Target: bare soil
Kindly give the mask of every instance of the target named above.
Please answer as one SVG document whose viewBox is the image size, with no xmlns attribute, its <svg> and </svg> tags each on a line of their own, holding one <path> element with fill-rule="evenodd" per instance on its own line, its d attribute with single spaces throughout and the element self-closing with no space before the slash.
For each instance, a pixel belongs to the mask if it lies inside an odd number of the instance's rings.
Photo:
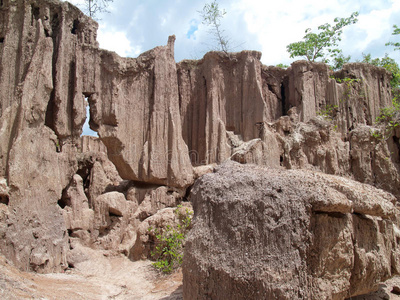
<svg viewBox="0 0 400 300">
<path fill-rule="evenodd" d="M 182 273 L 180 269 L 169 275 L 160 274 L 151 266 L 152 262 L 147 260 L 134 262 L 122 255 L 85 248 L 88 259 L 67 270 L 63 273 L 41 274 L 20 271 L 0 255 L 0 299 L 5 300 L 29 299 L 52 300 L 81 300 L 103 300 L 114 299 L 118 300 L 133 299 L 153 300 L 157 299 L 164 300 L 182 300 Z M 348 298 L 352 300 L 400 300 L 400 277 L 395 277 L 380 285 L 377 291 L 368 295 Z"/>
<path fill-rule="evenodd" d="M 75 299 L 95 300 L 100 299 L 152 299 L 175 300 L 182 299 L 182 274 L 180 270 L 170 275 L 162 275 L 153 268 L 150 261 L 139 261 L 133 262 L 121 255 L 111 255 L 107 252 L 88 249 L 90 253 L 90 258 L 63 273 L 51 274 L 39 274 L 28 272 L 21 272 L 8 262 L 0 255 L 0 299 L 50 299 L 64 300 Z"/>
</svg>

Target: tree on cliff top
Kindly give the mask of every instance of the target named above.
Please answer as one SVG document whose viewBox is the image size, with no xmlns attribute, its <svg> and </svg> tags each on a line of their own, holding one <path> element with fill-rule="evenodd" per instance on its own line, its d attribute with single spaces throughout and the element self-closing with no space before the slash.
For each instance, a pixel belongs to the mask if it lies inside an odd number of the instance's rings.
<svg viewBox="0 0 400 300">
<path fill-rule="evenodd" d="M 216 0 L 209 4 L 207 3 L 204 5 L 203 10 L 199 12 L 203 20 L 202 23 L 206 25 L 213 27 L 210 32 L 214 37 L 219 46 L 219 50 L 228 53 L 229 49 L 229 40 L 224 34 L 224 30 L 221 29 L 221 19 L 225 16 L 226 12 L 224 9 L 220 10 L 218 4 Z"/>
<path fill-rule="evenodd" d="M 97 14 L 100 13 L 104 12 L 108 12 L 107 8 L 109 4 L 110 3 L 114 1 L 115 0 L 84 0 L 83 8 L 86 14 L 92 18 L 95 19 Z"/>
<path fill-rule="evenodd" d="M 357 21 L 358 12 L 353 12 L 349 18 L 335 18 L 334 20 L 335 24 L 333 26 L 327 23 L 318 27 L 319 33 L 313 33 L 310 28 L 306 29 L 303 41 L 292 43 L 287 46 L 287 50 L 290 54 L 291 58 L 302 56 L 308 60 L 313 62 L 317 59 L 321 57 L 323 62 L 329 62 L 328 57 L 336 58 L 343 52 L 337 48 L 339 40 L 340 42 L 343 28 L 348 25 L 356 23 Z"/>
</svg>

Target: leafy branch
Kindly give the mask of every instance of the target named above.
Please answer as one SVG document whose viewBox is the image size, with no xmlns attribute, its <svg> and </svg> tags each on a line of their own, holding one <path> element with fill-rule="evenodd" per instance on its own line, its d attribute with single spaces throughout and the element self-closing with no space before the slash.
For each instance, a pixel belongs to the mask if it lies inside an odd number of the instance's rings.
<svg viewBox="0 0 400 300">
<path fill-rule="evenodd" d="M 395 47 L 394 50 L 400 50 L 400 42 L 389 42 L 384 45 L 389 46 L 393 46 Z M 394 29 L 392 35 L 399 35 L 400 33 L 400 28 L 396 25 L 393 26 Z"/>
<path fill-rule="evenodd" d="M 287 50 L 292 58 L 300 56 L 305 57 L 309 61 L 313 62 L 317 59 L 321 57 L 323 62 L 329 62 L 327 56 L 336 57 L 343 52 L 337 48 L 339 40 L 341 42 L 341 35 L 344 27 L 351 24 L 355 24 L 357 21 L 358 12 L 353 12 L 349 18 L 335 18 L 334 20 L 335 24 L 333 25 L 326 23 L 318 27 L 319 33 L 312 32 L 310 28 L 306 29 L 303 41 L 292 43 L 287 46 Z"/>
</svg>

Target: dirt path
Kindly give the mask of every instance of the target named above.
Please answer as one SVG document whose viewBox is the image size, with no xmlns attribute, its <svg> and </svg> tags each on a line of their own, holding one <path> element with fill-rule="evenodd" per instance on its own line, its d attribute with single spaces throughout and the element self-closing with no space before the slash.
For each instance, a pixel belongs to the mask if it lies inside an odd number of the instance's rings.
<svg viewBox="0 0 400 300">
<path fill-rule="evenodd" d="M 113 256 L 105 256 L 105 252 L 88 249 L 90 259 L 84 261 L 78 264 L 72 269 L 64 273 L 50 274 L 45 275 L 22 272 L 7 263 L 4 258 L 0 256 L 0 299 L 50 299 L 73 300 L 83 299 L 87 300 L 108 299 L 141 299 L 148 300 L 152 299 L 175 300 L 182 299 L 182 275 L 180 271 L 168 276 L 158 274 L 153 268 L 150 261 L 141 261 L 133 262 L 121 255 Z"/>
<path fill-rule="evenodd" d="M 133 262 L 121 255 L 112 255 L 107 252 L 85 248 L 81 249 L 85 255 L 85 259 L 64 273 L 50 274 L 38 274 L 20 271 L 13 266 L 7 263 L 4 257 L 0 255 L 0 299 L 5 300 L 35 299 L 39 300 L 106 300 L 110 299 L 123 300 L 141 299 L 146 300 L 182 300 L 182 274 L 180 270 L 168 276 L 162 275 L 155 271 L 150 261 L 141 261 Z M 353 297 L 352 300 L 400 300 L 400 277 L 395 277 L 380 285 L 378 292 L 365 296 Z"/>
</svg>

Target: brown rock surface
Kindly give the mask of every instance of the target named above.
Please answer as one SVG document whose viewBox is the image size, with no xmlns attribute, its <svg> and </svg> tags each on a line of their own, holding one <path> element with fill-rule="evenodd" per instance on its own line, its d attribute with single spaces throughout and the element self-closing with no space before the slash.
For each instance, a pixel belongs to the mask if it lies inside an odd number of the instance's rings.
<svg viewBox="0 0 400 300">
<path fill-rule="evenodd" d="M 341 299 L 373 291 L 378 284 L 399 272 L 399 255 L 394 218 L 398 211 L 394 204 L 396 200 L 391 194 L 345 178 L 307 171 L 294 170 L 289 171 L 242 165 L 231 162 L 218 167 L 216 174 L 207 174 L 197 181 L 192 192 L 192 200 L 195 214 L 193 227 L 186 244 L 183 272 L 184 278 L 184 298 L 192 299 Z"/>
<path fill-rule="evenodd" d="M 399 144 L 400 130 L 395 131 L 385 141 L 372 138 L 373 123 L 381 108 L 390 104 L 390 76 L 384 69 L 362 64 L 348 64 L 341 72 L 332 73 L 325 64 L 296 62 L 287 70 L 263 66 L 260 61 L 261 53 L 252 50 L 229 54 L 210 52 L 198 61 L 184 61 L 176 64 L 174 58 L 174 36 L 170 37 L 166 46 L 157 47 L 135 58 L 122 58 L 114 53 L 99 49 L 96 39 L 97 23 L 84 15 L 73 5 L 55 0 L 28 0 L 24 1 L 4 1 L 0 11 L 0 177 L 0 251 L 21 269 L 41 272 L 60 271 L 70 263 L 76 264 L 71 253 L 81 243 L 101 251 L 106 249 L 127 255 L 134 252 L 137 257 L 147 257 L 145 235 L 142 229 L 159 216 L 158 212 L 164 209 L 171 210 L 188 197 L 194 179 L 214 170 L 214 164 L 230 159 L 246 164 L 255 163 L 275 168 L 306 169 L 343 176 L 376 186 L 392 193 L 400 200 L 400 148 Z M 287 208 L 294 224 L 303 218 L 307 224 L 323 224 L 327 234 L 313 227 L 304 231 L 316 239 L 331 238 L 335 230 L 343 228 L 343 237 L 332 253 L 343 259 L 346 268 L 340 270 L 340 280 L 333 276 L 335 270 L 327 268 L 324 274 L 318 267 L 307 282 L 322 286 L 331 280 L 339 296 L 345 290 L 352 294 L 362 293 L 379 280 L 391 275 L 388 253 L 391 244 L 396 245 L 397 239 L 390 240 L 390 227 L 387 219 L 393 214 L 392 207 L 365 195 L 378 193 L 369 187 L 360 193 L 359 185 L 343 179 L 313 175 L 317 186 L 331 196 L 324 199 L 318 196 L 312 204 L 318 214 L 302 209 L 308 205 L 303 198 Z M 99 133 L 99 139 L 80 137 L 85 118 L 86 98 L 89 103 L 91 116 L 88 124 Z M 349 233 L 363 241 L 371 235 L 384 244 L 380 249 L 348 240 Z M 305 285 L 304 293 L 319 294 L 315 288 Z M 325 248 L 316 248 L 322 256 L 315 261 L 325 261 Z M 296 175 L 279 175 L 283 183 Z M 358 236 L 357 225 L 366 228 L 366 233 Z M 307 274 L 302 261 L 293 263 Z M 310 249 L 319 245 L 300 240 Z M 278 240 L 285 246 L 287 236 L 283 234 Z M 353 249 L 354 256 L 345 256 L 346 249 Z M 365 281 L 365 286 L 353 283 L 361 278 Z M 362 272 L 371 269 L 372 279 Z M 381 231 L 374 231 L 379 224 Z"/>
<path fill-rule="evenodd" d="M 189 159 L 187 147 L 182 138 L 180 120 L 178 86 L 173 48 L 175 37 L 170 37 L 167 46 L 155 48 L 143 54 L 136 59 L 120 58 L 115 53 L 103 52 L 100 72 L 102 81 L 98 83 L 100 87 L 96 100 L 89 98 L 94 108 L 93 117 L 98 127 L 99 136 L 107 147 L 109 157 L 116 166 L 122 178 L 142 181 L 165 185 L 184 187 L 193 183 L 193 170 Z"/>
<path fill-rule="evenodd" d="M 188 146 L 191 153 L 191 160 L 194 165 L 204 164 L 219 163 L 228 158 L 231 154 L 227 139 L 226 130 L 232 131 L 246 141 L 259 137 L 256 123 L 266 121 L 268 117 L 273 120 L 273 116 L 268 116 L 266 108 L 267 104 L 263 97 L 261 73 L 261 53 L 254 51 L 245 51 L 229 56 L 223 53 L 213 52 L 207 53 L 201 61 L 183 61 L 178 64 L 178 76 L 183 137 Z"/>
</svg>

